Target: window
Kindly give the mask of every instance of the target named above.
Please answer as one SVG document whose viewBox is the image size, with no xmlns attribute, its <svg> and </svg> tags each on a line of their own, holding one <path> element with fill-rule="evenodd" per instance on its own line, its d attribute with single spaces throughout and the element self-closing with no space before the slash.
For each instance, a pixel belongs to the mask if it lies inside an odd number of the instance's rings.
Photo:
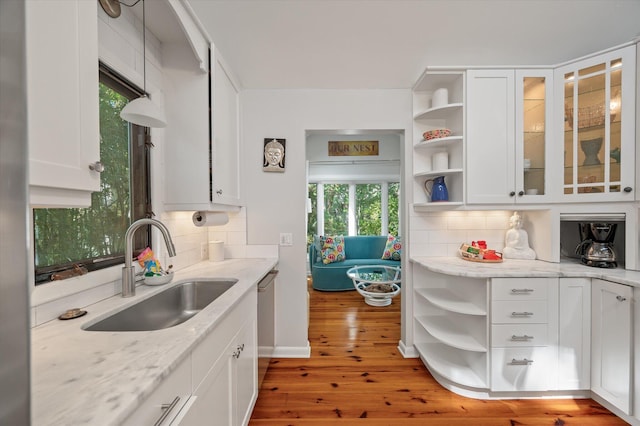
<svg viewBox="0 0 640 426">
<path fill-rule="evenodd" d="M 101 65 L 99 87 L 100 97 L 100 157 L 105 169 L 101 176 L 101 191 L 92 194 L 92 207 L 67 209 L 37 209 L 33 210 L 36 284 L 49 281 L 53 273 L 81 264 L 91 271 L 124 262 L 124 235 L 130 224 L 137 219 L 151 216 L 149 150 L 151 145 L 148 141 L 148 129 L 125 122 L 120 117 L 120 111 L 132 99 L 139 97 L 141 93 L 112 71 Z M 134 243 L 134 254 L 150 245 L 150 230 L 148 226 L 145 233 L 143 229 L 136 232 Z"/>
<path fill-rule="evenodd" d="M 313 241 L 313 235 L 385 235 L 389 234 L 398 235 L 399 229 L 399 182 L 379 182 L 375 183 L 328 184 L 314 183 L 308 184 L 308 196 L 311 200 L 311 210 L 308 221 L 307 239 L 309 243 Z"/>
</svg>

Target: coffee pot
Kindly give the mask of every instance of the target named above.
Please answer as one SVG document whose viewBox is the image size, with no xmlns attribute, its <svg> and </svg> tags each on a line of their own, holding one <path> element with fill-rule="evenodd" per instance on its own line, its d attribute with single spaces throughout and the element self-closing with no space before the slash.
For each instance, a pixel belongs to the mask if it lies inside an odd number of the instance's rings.
<svg viewBox="0 0 640 426">
<path fill-rule="evenodd" d="M 448 191 L 445 182 L 445 176 L 439 176 L 434 178 L 426 180 L 424 184 L 425 189 L 430 198 L 430 202 L 441 202 L 448 201 L 449 199 Z M 428 184 L 431 183 L 431 185 Z M 431 186 L 431 188 L 428 187 Z"/>
<path fill-rule="evenodd" d="M 589 266 L 608 268 L 615 268 L 617 264 L 616 254 L 612 246 L 617 226 L 615 223 L 579 223 L 579 229 L 581 241 L 575 249 L 576 254 L 581 255 L 581 262 Z"/>
</svg>

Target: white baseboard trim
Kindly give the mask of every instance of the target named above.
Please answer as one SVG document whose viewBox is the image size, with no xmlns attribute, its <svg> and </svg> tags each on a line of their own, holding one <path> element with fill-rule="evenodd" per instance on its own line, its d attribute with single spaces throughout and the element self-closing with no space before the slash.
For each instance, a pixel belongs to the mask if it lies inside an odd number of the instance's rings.
<svg viewBox="0 0 640 426">
<path fill-rule="evenodd" d="M 308 343 L 306 347 L 290 347 L 276 346 L 271 357 L 276 358 L 310 358 L 310 346 Z"/>
<path fill-rule="evenodd" d="M 416 351 L 414 345 L 408 346 L 407 347 L 403 341 L 399 341 L 398 347 L 397 347 L 400 352 L 403 356 L 405 358 L 418 358 L 419 356 L 418 352 Z"/>
</svg>

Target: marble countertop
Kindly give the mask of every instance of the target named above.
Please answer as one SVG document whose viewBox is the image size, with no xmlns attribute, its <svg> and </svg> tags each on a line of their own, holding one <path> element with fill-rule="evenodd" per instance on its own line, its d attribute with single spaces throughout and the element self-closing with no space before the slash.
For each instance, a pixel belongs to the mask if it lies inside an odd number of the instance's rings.
<svg viewBox="0 0 640 426">
<path fill-rule="evenodd" d="M 172 283 L 160 286 L 138 286 L 134 297 L 124 299 L 118 295 L 84 308 L 89 314 L 77 319 L 64 321 L 54 320 L 32 329 L 31 338 L 32 366 L 32 422 L 33 426 L 52 425 L 117 425 L 128 417 L 139 405 L 179 364 L 206 335 L 213 330 L 229 309 L 233 307 L 246 292 L 255 287 L 258 281 L 278 263 L 275 259 L 232 259 L 214 263 L 203 262 L 175 273 Z M 237 283 L 194 317 L 179 325 L 162 330 L 143 332 L 90 332 L 80 329 L 84 324 L 98 320 L 187 279 L 210 278 L 238 278 Z"/>
<path fill-rule="evenodd" d="M 421 265 L 431 271 L 449 275 L 476 278 L 523 277 L 574 277 L 597 278 L 635 287 L 640 287 L 640 271 L 635 271 L 618 268 L 599 268 L 586 266 L 576 262 L 554 263 L 536 260 L 525 260 L 505 259 L 500 263 L 483 263 L 466 261 L 458 257 L 412 257 L 411 261 Z"/>
</svg>

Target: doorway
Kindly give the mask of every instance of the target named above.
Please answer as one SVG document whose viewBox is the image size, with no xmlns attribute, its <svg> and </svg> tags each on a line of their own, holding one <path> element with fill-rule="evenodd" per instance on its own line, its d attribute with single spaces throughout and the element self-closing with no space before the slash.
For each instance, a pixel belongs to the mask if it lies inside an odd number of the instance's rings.
<svg viewBox="0 0 640 426">
<path fill-rule="evenodd" d="M 403 235 L 404 175 L 404 130 L 306 130 L 306 170 L 307 188 L 306 211 L 307 243 L 307 276 L 310 274 L 308 250 L 317 235 Z"/>
</svg>

